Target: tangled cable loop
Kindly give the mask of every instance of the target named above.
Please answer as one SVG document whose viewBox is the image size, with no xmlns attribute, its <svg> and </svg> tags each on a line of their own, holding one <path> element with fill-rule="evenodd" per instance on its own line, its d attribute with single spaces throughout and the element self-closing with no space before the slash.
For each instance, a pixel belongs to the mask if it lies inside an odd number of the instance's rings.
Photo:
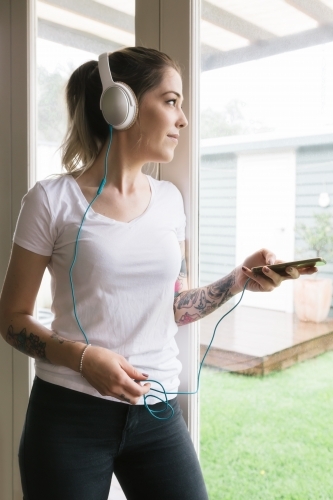
<svg viewBox="0 0 333 500">
<path fill-rule="evenodd" d="M 164 400 L 160 397 L 154 394 L 144 395 L 144 405 L 151 415 L 155 418 L 161 420 L 168 420 L 173 417 L 174 413 L 174 409 L 173 408 L 170 404 L 168 400 L 167 393 L 163 385 L 159 382 L 155 380 L 151 379 L 146 381 L 148 382 L 152 382 L 158 384 L 161 388 L 163 390 L 153 389 L 155 388 L 151 389 L 153 391 L 161 393 L 159 394 L 164 394 L 165 398 Z M 165 407 L 159 410 L 154 410 L 148 405 L 147 400 L 148 397 L 157 399 L 161 402 L 165 404 Z M 165 412 L 169 410 L 167 409 L 170 409 L 170 413 L 168 416 L 164 417 L 159 416 L 156 414 Z"/>
</svg>

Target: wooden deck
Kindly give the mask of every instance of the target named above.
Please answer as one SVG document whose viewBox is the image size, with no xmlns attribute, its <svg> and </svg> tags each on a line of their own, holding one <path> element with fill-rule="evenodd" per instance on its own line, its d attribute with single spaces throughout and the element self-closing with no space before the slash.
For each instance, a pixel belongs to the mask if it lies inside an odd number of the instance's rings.
<svg viewBox="0 0 333 500">
<path fill-rule="evenodd" d="M 333 317 L 321 323 L 300 322 L 294 314 L 243 306 L 241 305 L 223 319 L 219 325 L 211 348 L 205 360 L 205 365 L 216 367 L 225 370 L 250 375 L 265 375 L 273 371 L 284 369 L 294 364 L 316 356 L 322 353 L 333 349 Z M 223 314 L 227 312 L 231 306 L 227 304 L 201 321 L 201 360 L 204 354 L 212 336 L 216 324 Z"/>
</svg>

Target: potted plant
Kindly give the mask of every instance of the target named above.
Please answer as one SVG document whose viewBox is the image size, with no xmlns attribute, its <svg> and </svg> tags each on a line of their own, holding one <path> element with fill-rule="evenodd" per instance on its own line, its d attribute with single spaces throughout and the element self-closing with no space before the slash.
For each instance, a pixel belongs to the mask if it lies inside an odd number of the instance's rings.
<svg viewBox="0 0 333 500">
<path fill-rule="evenodd" d="M 294 284 L 294 298 L 295 312 L 298 318 L 303 321 L 310 321 L 318 323 L 325 320 L 328 315 L 330 309 L 332 297 L 332 280 L 328 278 L 318 278 L 315 274 L 315 278 L 304 278 L 297 280 Z M 333 213 L 313 213 L 314 224 L 308 225 L 301 223 L 296 225 L 295 231 L 301 238 L 305 244 L 305 248 L 301 249 L 302 254 L 308 257 L 321 257 L 325 259 L 327 263 L 333 260 Z"/>
</svg>

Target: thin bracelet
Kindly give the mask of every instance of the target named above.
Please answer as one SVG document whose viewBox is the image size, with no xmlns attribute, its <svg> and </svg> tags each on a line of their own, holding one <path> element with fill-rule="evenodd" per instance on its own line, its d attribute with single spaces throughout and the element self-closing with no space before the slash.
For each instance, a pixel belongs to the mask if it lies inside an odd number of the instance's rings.
<svg viewBox="0 0 333 500">
<path fill-rule="evenodd" d="M 83 361 L 84 355 L 88 347 L 92 345 L 91 344 L 87 344 L 84 349 L 81 355 L 80 362 L 79 371 L 81 375 L 82 378 L 85 378 L 82 373 L 83 363 Z"/>
</svg>

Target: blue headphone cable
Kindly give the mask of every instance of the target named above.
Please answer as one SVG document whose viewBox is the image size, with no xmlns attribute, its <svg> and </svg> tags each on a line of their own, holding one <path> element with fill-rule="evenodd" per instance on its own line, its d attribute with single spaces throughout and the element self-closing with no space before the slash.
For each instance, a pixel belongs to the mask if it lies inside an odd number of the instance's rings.
<svg viewBox="0 0 333 500">
<path fill-rule="evenodd" d="M 218 321 L 214 329 L 211 340 L 200 363 L 197 378 L 197 387 L 195 391 L 189 392 L 167 392 L 161 383 L 150 378 L 144 382 L 151 382 L 160 386 L 162 390 L 156 389 L 151 389 L 151 390 L 160 394 L 164 395 L 164 399 L 156 395 L 144 395 L 144 405 L 151 415 L 155 418 L 161 420 L 167 420 L 173 417 L 174 413 L 174 409 L 169 403 L 167 395 L 193 395 L 197 394 L 199 390 L 201 373 L 204 361 L 214 340 L 217 328 L 221 321 L 237 307 L 241 301 L 250 278 L 248 278 L 245 284 L 240 298 L 236 304 L 225 314 Z M 108 163 L 108 157 L 112 141 L 112 126 L 109 125 L 110 136 L 105 157 L 104 166 L 104 176 L 100 184 L 95 196 L 89 204 L 85 211 L 81 221 L 74 245 L 74 256 L 69 271 L 70 284 L 73 304 L 74 315 L 79 328 L 84 337 L 86 343 L 89 344 L 88 338 L 82 326 L 78 317 L 76 304 L 75 293 L 73 278 L 73 269 L 77 260 L 79 238 L 87 213 L 94 202 L 101 194 L 106 183 Z M 160 410 L 154 410 L 148 405 L 147 400 L 148 396 L 157 399 L 166 405 Z M 159 416 L 157 415 L 170 409 L 169 415 L 165 417 Z"/>
<path fill-rule="evenodd" d="M 200 386 L 200 378 L 203 365 L 206 357 L 211 347 L 214 340 L 216 334 L 217 328 L 223 319 L 229 314 L 238 306 L 242 299 L 246 288 L 250 278 L 248 278 L 244 286 L 240 297 L 237 303 L 226 313 L 219 319 L 215 326 L 211 339 L 203 357 L 200 363 L 197 378 L 197 387 L 195 391 L 189 392 L 166 392 L 162 384 L 156 380 L 150 379 L 144 382 L 153 382 L 159 385 L 162 390 L 155 389 L 151 389 L 152 391 L 157 392 L 164 395 L 165 399 L 163 399 L 156 395 L 144 395 L 144 404 L 146 408 L 152 416 L 158 419 L 163 420 L 167 420 L 171 418 L 174 414 L 174 410 L 168 401 L 167 394 L 172 395 L 194 395 L 198 393 Z M 165 407 L 160 410 L 154 410 L 150 408 L 147 402 L 147 397 L 152 397 L 164 403 L 165 403 Z M 167 411 L 168 407 L 170 410 L 170 414 L 166 417 L 160 417 L 156 414 Z"/>
<path fill-rule="evenodd" d="M 87 336 L 79 320 L 77 313 L 74 284 L 72 274 L 77 258 L 78 248 L 78 244 L 80 235 L 82 228 L 84 222 L 87 214 L 90 208 L 94 202 L 100 195 L 106 183 L 107 173 L 107 162 L 112 140 L 112 126 L 109 126 L 110 137 L 105 158 L 104 165 L 104 176 L 102 180 L 95 196 L 89 204 L 83 215 L 76 238 L 74 248 L 74 256 L 69 271 L 69 275 L 73 306 L 75 318 L 81 332 L 82 333 L 87 344 L 89 343 Z"/>
</svg>

